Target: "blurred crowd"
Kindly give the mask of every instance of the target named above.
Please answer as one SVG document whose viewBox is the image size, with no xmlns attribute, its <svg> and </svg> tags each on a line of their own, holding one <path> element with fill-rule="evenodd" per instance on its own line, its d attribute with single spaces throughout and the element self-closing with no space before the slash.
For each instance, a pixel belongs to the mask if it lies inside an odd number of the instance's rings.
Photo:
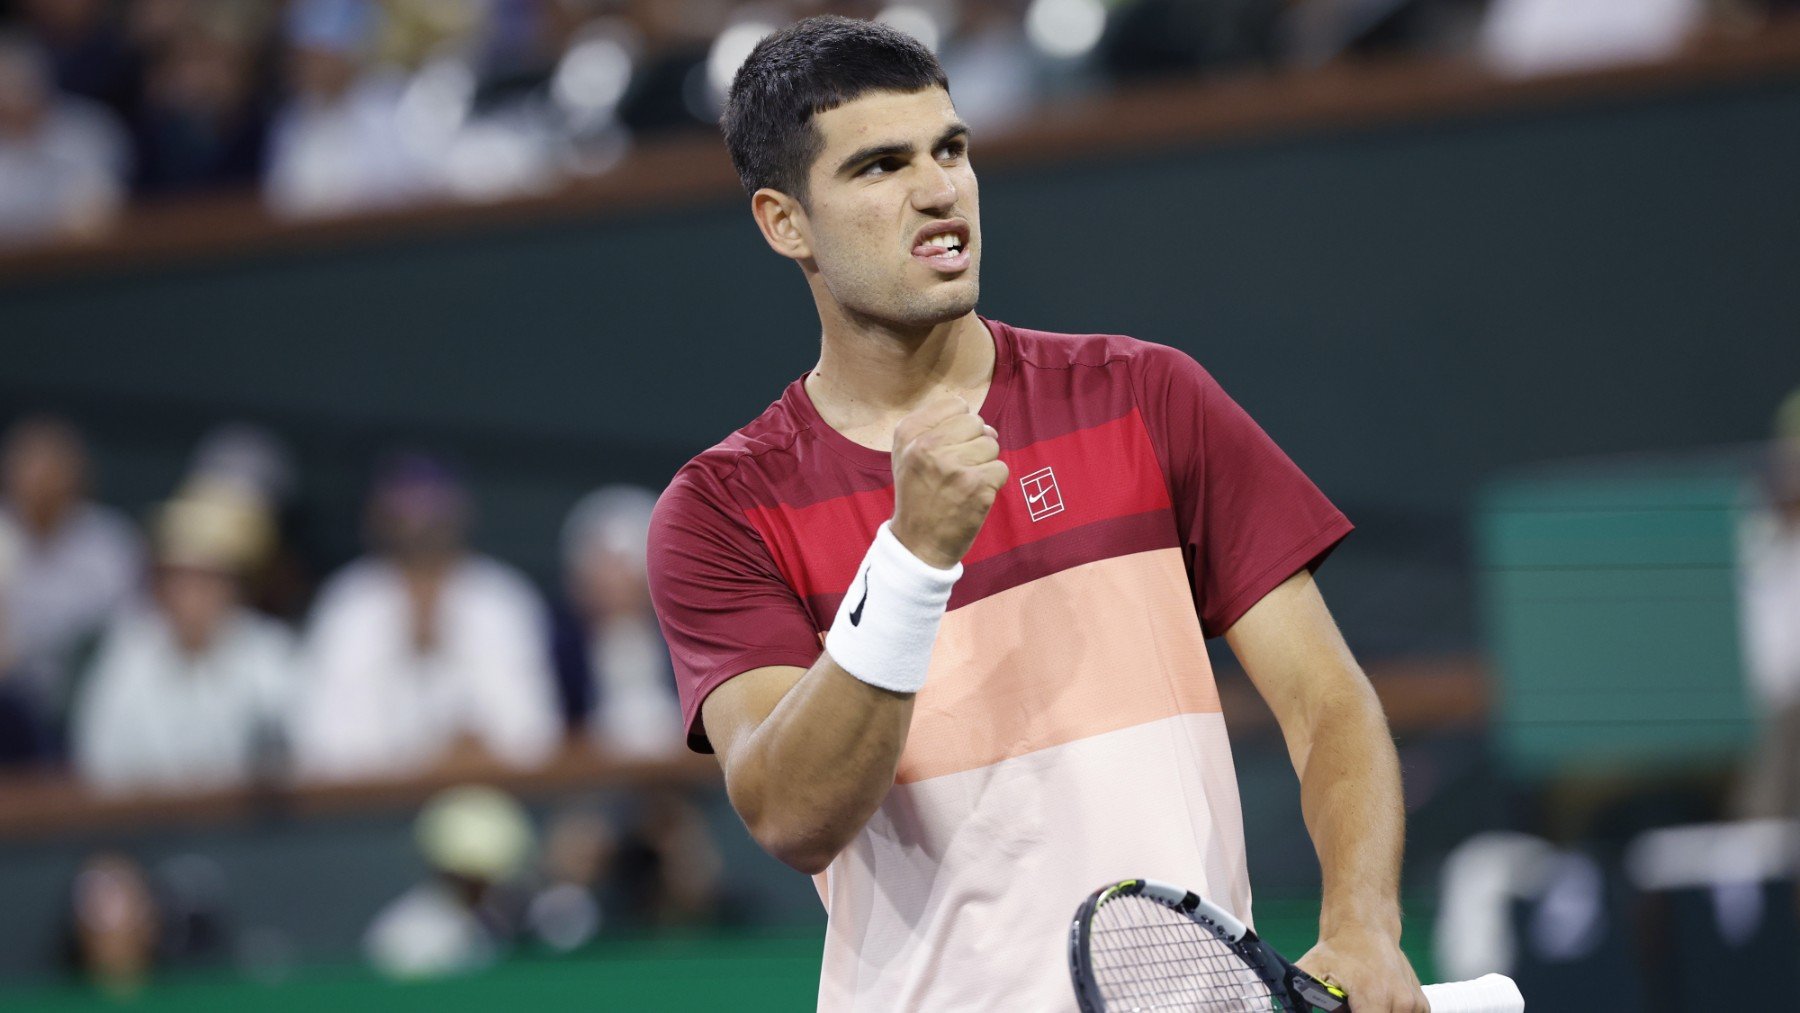
<svg viewBox="0 0 1800 1013">
<path fill-rule="evenodd" d="M 561 534 L 562 590 L 549 601 L 514 567 L 469 548 L 470 493 L 452 465 L 423 453 L 398 454 L 380 465 L 369 492 L 364 526 L 368 553 L 314 584 L 317 567 L 293 533 L 295 469 L 285 447 L 267 431 L 240 425 L 223 426 L 200 441 L 185 477 L 143 526 L 88 497 L 89 462 L 80 433 L 66 420 L 43 416 L 20 419 L 0 439 L 0 764 L 43 767 L 67 764 L 95 789 L 108 792 L 204 790 L 291 780 L 308 783 L 409 776 L 470 761 L 526 770 L 541 765 L 572 740 L 621 756 L 658 756 L 682 750 L 681 718 L 645 583 L 645 542 L 654 492 L 624 485 L 599 488 L 573 505 Z"/>
<path fill-rule="evenodd" d="M 1500 68 L 1522 72 L 1660 55 L 1710 25 L 1753 25 L 1796 0 L 1657 0 L 1653 3 L 1566 4 L 1557 0 L 760 0 L 15 0 L 0 3 L 0 246 L 101 235 L 128 200 L 257 188 L 272 212 L 291 217 L 333 215 L 432 200 L 486 200 L 539 192 L 614 168 L 645 137 L 714 127 L 734 69 L 762 35 L 797 17 L 826 12 L 882 19 L 921 38 L 941 55 L 963 116 L 985 137 L 1003 133 L 1046 104 L 1122 80 L 1320 65 L 1347 56 L 1410 52 L 1478 53 Z"/>
<path fill-rule="evenodd" d="M 743 905 L 723 883 L 722 860 L 702 811 L 679 792 L 652 789 L 610 806 L 588 799 L 535 815 L 516 798 L 491 786 L 465 785 L 441 791 L 425 802 L 411 828 L 424 876 L 375 908 L 360 936 L 362 954 L 374 971 L 401 980 L 471 973 L 520 953 L 555 955 L 576 951 L 601 938 L 716 927 L 744 919 Z M 182 850 L 153 862 L 122 850 L 103 850 L 84 857 L 70 884 L 59 943 L 64 969 L 106 992 L 129 998 L 161 971 L 230 965 L 258 980 L 278 979 L 293 958 L 289 923 L 248 923 L 225 867 L 203 850 Z"/>
</svg>

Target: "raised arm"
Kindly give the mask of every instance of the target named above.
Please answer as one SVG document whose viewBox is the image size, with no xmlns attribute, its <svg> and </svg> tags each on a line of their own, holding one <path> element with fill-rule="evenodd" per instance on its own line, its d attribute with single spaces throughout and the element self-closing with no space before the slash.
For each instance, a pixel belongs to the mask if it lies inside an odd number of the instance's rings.
<svg viewBox="0 0 1800 1013">
<path fill-rule="evenodd" d="M 937 627 L 959 568 L 1007 475 L 994 432 L 960 397 L 945 397 L 927 404 L 899 423 L 894 436 L 895 516 L 877 536 L 846 594 L 821 655 L 809 669 L 786 666 L 757 668 L 730 679 L 706 697 L 701 713 L 708 737 L 719 756 L 732 803 L 756 840 L 774 856 L 808 875 L 822 871 L 865 825 L 892 786 Z"/>
<path fill-rule="evenodd" d="M 1401 920 L 1398 892 L 1404 833 L 1404 812 L 1398 759 L 1379 700 L 1342 639 L 1308 571 L 1302 570 L 1269 593 L 1226 632 L 1227 641 L 1277 718 L 1300 781 L 1304 818 L 1321 864 L 1323 888 L 1319 944 L 1298 962 L 1315 976 L 1329 977 L 1348 992 L 1356 1013 L 1425 1013 L 1428 1009 L 1414 973 L 1400 948 Z"/>
</svg>

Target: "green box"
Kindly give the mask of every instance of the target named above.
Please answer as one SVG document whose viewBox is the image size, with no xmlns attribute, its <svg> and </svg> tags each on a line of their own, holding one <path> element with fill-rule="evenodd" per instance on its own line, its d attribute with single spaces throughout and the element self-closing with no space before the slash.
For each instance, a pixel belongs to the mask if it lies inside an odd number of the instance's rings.
<svg viewBox="0 0 1800 1013">
<path fill-rule="evenodd" d="M 1485 489 L 1476 516 L 1483 619 L 1495 668 L 1495 723 L 1503 758 L 1516 772 L 1532 777 L 1634 767 L 1655 768 L 1727 761 L 1743 752 L 1754 731 L 1740 656 L 1735 534 L 1751 466 L 1741 453 L 1677 461 L 1610 461 L 1509 478 Z"/>
</svg>

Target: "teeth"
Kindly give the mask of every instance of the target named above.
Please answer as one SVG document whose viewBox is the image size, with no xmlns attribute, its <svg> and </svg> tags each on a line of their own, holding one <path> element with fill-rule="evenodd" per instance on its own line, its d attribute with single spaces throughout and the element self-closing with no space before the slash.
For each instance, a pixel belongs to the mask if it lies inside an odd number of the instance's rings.
<svg viewBox="0 0 1800 1013">
<path fill-rule="evenodd" d="M 953 233 L 944 233 L 929 238 L 925 244 L 931 246 L 952 251 L 960 251 L 963 245 L 961 239 Z"/>
</svg>

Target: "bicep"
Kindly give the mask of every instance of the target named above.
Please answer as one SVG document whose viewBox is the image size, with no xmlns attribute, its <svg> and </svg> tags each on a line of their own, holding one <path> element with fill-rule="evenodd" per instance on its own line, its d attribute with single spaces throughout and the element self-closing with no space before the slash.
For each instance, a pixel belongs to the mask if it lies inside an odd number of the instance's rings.
<svg viewBox="0 0 1800 1013">
<path fill-rule="evenodd" d="M 805 674 L 807 670 L 796 666 L 767 666 L 746 671 L 722 683 L 706 696 L 701 706 L 701 716 L 706 736 L 719 758 L 721 767 L 729 773 L 733 754 L 762 724 Z"/>
</svg>

